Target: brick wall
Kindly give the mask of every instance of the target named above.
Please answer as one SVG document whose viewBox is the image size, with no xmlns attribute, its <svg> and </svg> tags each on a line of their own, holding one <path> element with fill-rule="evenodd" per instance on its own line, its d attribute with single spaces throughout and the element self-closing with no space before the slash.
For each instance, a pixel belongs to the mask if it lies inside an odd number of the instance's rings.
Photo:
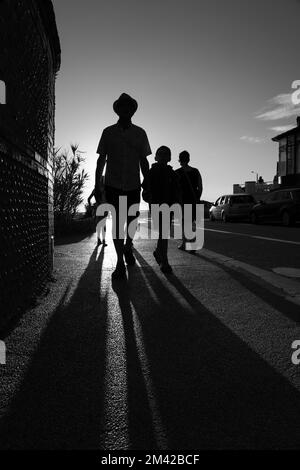
<svg viewBox="0 0 300 470">
<path fill-rule="evenodd" d="M 51 164 L 54 142 L 55 76 L 59 67 L 60 49 L 51 1 L 46 0 L 0 0 L 0 80 L 4 80 L 6 87 L 6 104 L 0 104 L 0 329 L 26 306 L 28 301 L 40 291 L 52 268 L 51 237 L 53 233 L 53 185 Z"/>
</svg>

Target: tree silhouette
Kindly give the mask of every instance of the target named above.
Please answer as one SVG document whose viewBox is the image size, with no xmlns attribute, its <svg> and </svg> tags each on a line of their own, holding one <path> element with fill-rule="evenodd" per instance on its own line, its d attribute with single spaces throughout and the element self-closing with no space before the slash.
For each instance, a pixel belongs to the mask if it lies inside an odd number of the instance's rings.
<svg viewBox="0 0 300 470">
<path fill-rule="evenodd" d="M 53 159 L 54 189 L 54 215 L 65 218 L 73 218 L 78 208 L 83 201 L 83 192 L 84 186 L 88 178 L 88 175 L 81 167 L 84 160 L 78 144 L 71 144 L 71 157 L 67 150 L 55 149 Z"/>
</svg>

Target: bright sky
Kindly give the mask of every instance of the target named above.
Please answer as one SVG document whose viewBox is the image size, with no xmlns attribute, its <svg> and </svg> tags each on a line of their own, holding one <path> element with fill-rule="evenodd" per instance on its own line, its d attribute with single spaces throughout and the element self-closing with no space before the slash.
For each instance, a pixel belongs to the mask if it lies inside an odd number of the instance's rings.
<svg viewBox="0 0 300 470">
<path fill-rule="evenodd" d="M 80 143 L 80 149 L 86 152 L 85 166 L 91 177 L 84 195 L 92 191 L 97 157 L 96 150 L 103 128 L 116 122 L 117 118 L 112 109 L 112 104 L 124 91 L 138 100 L 139 108 L 132 121 L 146 130 L 153 153 L 161 145 L 168 145 L 172 151 L 172 166 L 177 169 L 179 151 L 186 149 L 191 153 L 191 164 L 201 171 L 204 186 L 203 199 L 214 201 L 221 193 L 231 192 L 233 184 L 255 179 L 254 170 L 267 181 L 274 179 L 279 148 L 270 139 L 288 127 L 294 127 L 299 108 L 292 104 L 292 81 L 300 79 L 299 58 L 299 26 L 300 0 L 187 0 L 180 2 L 173 0 L 53 0 L 62 50 L 62 66 L 57 78 L 56 147 L 67 147 L 72 142 Z"/>
</svg>

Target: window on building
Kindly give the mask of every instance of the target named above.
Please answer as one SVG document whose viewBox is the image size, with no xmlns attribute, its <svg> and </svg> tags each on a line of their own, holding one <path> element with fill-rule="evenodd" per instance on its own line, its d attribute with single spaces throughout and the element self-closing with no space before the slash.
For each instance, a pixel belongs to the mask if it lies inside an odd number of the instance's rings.
<svg viewBox="0 0 300 470">
<path fill-rule="evenodd" d="M 288 136 L 287 155 L 287 174 L 294 174 L 295 168 L 295 136 L 293 135 L 289 136 Z"/>
<path fill-rule="evenodd" d="M 300 174 L 300 141 L 297 141 L 296 156 L 296 166 L 295 164 L 296 168 L 296 174 Z"/>
<path fill-rule="evenodd" d="M 287 138 L 283 138 L 279 143 L 279 153 L 278 172 L 278 176 L 285 176 L 287 173 L 287 162 L 286 164 L 287 158 Z"/>
<path fill-rule="evenodd" d="M 6 85 L 4 81 L 0 80 L 0 105 L 5 105 L 6 103 Z"/>
</svg>

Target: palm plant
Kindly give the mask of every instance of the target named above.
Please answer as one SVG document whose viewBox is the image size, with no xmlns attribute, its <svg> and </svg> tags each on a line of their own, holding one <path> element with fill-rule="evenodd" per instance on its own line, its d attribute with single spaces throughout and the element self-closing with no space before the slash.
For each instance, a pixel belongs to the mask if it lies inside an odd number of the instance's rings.
<svg viewBox="0 0 300 470">
<path fill-rule="evenodd" d="M 54 191 L 54 212 L 56 216 L 61 216 L 65 218 L 73 218 L 78 208 L 83 203 L 83 192 L 84 186 L 88 178 L 88 174 L 84 170 L 80 168 L 84 160 L 78 144 L 71 144 L 71 157 L 68 151 L 61 151 L 61 149 L 55 149 L 53 159 Z"/>
</svg>

